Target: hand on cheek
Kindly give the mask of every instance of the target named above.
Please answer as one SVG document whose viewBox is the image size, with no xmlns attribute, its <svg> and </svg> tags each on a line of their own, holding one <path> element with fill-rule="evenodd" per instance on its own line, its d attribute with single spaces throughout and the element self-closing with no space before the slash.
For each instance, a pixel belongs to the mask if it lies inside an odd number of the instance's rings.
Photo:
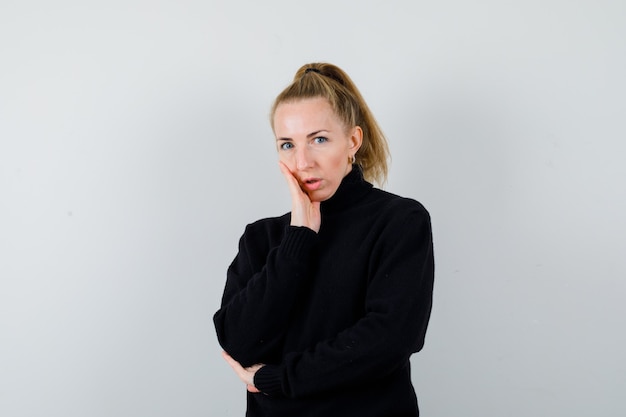
<svg viewBox="0 0 626 417">
<path fill-rule="evenodd" d="M 284 162 L 279 161 L 279 167 L 288 185 L 292 201 L 291 220 L 291 225 L 307 227 L 318 233 L 321 225 L 320 201 L 312 202 L 308 195 L 303 191 L 297 179 L 292 173 Z"/>
</svg>

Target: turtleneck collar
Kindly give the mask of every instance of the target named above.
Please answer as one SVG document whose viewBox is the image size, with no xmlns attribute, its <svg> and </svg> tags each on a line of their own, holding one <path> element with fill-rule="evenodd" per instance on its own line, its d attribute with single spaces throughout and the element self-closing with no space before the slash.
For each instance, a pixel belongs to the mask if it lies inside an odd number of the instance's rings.
<svg viewBox="0 0 626 417">
<path fill-rule="evenodd" d="M 342 181 L 334 195 L 326 201 L 321 202 L 320 208 L 321 212 L 327 214 L 340 211 L 348 207 L 361 199 L 372 187 L 372 185 L 364 179 L 361 168 L 357 165 L 353 165 L 351 170 L 342 180 Z"/>
</svg>

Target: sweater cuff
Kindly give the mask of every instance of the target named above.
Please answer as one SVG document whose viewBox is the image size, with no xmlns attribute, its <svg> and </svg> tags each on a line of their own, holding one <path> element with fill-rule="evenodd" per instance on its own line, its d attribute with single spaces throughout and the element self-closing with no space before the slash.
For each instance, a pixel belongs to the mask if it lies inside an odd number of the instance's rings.
<svg viewBox="0 0 626 417">
<path fill-rule="evenodd" d="M 272 365 L 265 365 L 256 372 L 253 381 L 256 388 L 266 395 L 273 397 L 280 397 L 284 396 L 282 389 L 281 376 L 281 371 L 280 367 Z"/>
<path fill-rule="evenodd" d="M 295 226 L 288 226 L 281 247 L 282 245 L 281 251 L 284 256 L 291 258 L 302 259 L 303 255 L 305 257 L 311 256 L 311 252 L 317 241 L 317 233 L 307 227 Z"/>
</svg>

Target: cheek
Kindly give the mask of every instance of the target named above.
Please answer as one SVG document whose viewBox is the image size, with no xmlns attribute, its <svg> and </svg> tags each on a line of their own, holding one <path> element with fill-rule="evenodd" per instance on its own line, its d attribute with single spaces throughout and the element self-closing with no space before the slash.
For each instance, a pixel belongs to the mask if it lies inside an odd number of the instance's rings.
<svg viewBox="0 0 626 417">
<path fill-rule="evenodd" d="M 278 154 L 278 160 L 286 165 L 293 172 L 295 165 L 292 157 L 290 157 L 288 153 L 279 151 Z"/>
<path fill-rule="evenodd" d="M 344 171 L 346 169 L 347 163 L 348 158 L 342 154 L 337 154 L 339 155 L 335 155 L 332 159 L 332 163 L 333 169 L 340 171 Z"/>
</svg>

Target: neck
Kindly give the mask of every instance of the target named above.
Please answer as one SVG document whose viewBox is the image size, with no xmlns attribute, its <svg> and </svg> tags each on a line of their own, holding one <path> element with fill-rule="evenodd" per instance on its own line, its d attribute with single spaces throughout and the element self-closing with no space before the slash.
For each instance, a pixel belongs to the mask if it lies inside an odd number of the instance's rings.
<svg viewBox="0 0 626 417">
<path fill-rule="evenodd" d="M 357 165 L 351 165 L 348 172 L 333 196 L 327 200 L 322 202 L 320 208 L 322 212 L 327 214 L 343 210 L 354 204 L 372 188 L 372 184 L 365 181 L 360 167 Z"/>
</svg>

